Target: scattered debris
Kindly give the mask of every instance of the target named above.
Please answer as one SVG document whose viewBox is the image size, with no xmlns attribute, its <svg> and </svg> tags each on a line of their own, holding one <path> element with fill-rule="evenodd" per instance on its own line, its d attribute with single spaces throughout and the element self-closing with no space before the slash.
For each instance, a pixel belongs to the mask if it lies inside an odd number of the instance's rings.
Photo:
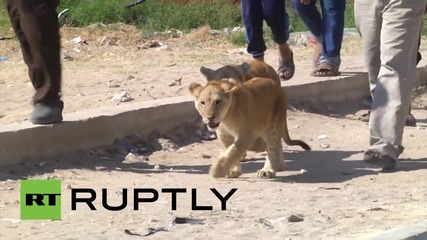
<svg viewBox="0 0 427 240">
<path fill-rule="evenodd" d="M 178 148 L 178 146 L 170 140 L 169 139 L 159 138 L 158 141 L 161 146 L 163 150 L 168 151 L 176 151 Z"/>
<path fill-rule="evenodd" d="M 0 220 L 1 221 L 8 221 L 12 223 L 19 223 L 22 221 L 18 219 L 7 218 L 3 218 L 1 219 Z"/>
<path fill-rule="evenodd" d="M 302 174 L 307 173 L 307 170 L 303 169 L 301 169 L 300 172 Z"/>
<path fill-rule="evenodd" d="M 5 62 L 9 60 L 5 57 L 0 57 L 0 62 Z"/>
<path fill-rule="evenodd" d="M 85 45 L 89 44 L 79 36 L 80 37 L 77 37 L 73 39 L 72 38 L 72 42 L 74 45 L 81 44 L 87 44 Z"/>
<path fill-rule="evenodd" d="M 72 188 L 70 184 L 67 184 L 66 187 L 67 189 L 71 189 Z"/>
<path fill-rule="evenodd" d="M 216 139 L 217 138 L 216 133 L 206 132 L 208 133 L 204 133 L 202 136 L 202 139 L 206 141 L 211 141 Z"/>
<path fill-rule="evenodd" d="M 65 9 L 58 14 L 58 22 L 62 23 L 65 18 L 69 16 L 69 9 Z"/>
<path fill-rule="evenodd" d="M 100 156 L 101 159 L 106 160 L 111 160 L 111 158 L 106 156 Z"/>
<path fill-rule="evenodd" d="M 126 229 L 125 228 L 124 233 L 128 235 L 139 236 L 143 236 L 140 234 L 134 233 L 133 234 L 130 230 Z"/>
<path fill-rule="evenodd" d="M 125 91 L 121 91 L 112 98 L 113 101 L 122 102 L 128 102 L 133 100 L 133 98 Z"/>
<path fill-rule="evenodd" d="M 324 143 L 319 146 L 323 149 L 327 149 L 330 148 L 330 144 L 326 143 Z"/>
<path fill-rule="evenodd" d="M 177 86 L 181 85 L 182 77 L 179 78 L 175 80 L 170 84 L 168 85 L 171 86 Z"/>
<path fill-rule="evenodd" d="M 128 153 L 128 154 L 125 158 L 123 162 L 124 163 L 133 163 L 140 162 L 139 158 L 134 154 L 132 153 Z"/>
<path fill-rule="evenodd" d="M 167 226 L 156 228 L 148 228 L 148 232 L 144 234 L 133 233 L 130 231 L 126 229 L 125 230 L 124 232 L 129 235 L 142 236 L 149 236 L 154 234 L 158 232 L 164 231 L 165 232 L 169 232 L 175 224 L 189 224 L 194 225 L 203 224 L 204 220 L 205 219 L 195 219 L 189 218 L 175 217 Z"/>
<path fill-rule="evenodd" d="M 95 166 L 95 170 L 98 171 L 106 171 L 109 169 L 107 167 L 103 166 Z"/>
<path fill-rule="evenodd" d="M 160 164 L 159 166 L 158 164 L 154 166 L 154 169 L 157 170 L 161 169 Z"/>
<path fill-rule="evenodd" d="M 235 49 L 230 52 L 230 54 L 236 54 L 241 55 L 245 54 L 246 50 L 247 49 L 241 48 L 237 48 L 239 49 Z"/>
<path fill-rule="evenodd" d="M 386 209 L 379 207 L 373 207 L 375 208 L 371 208 L 367 211 L 388 211 Z"/>
<path fill-rule="evenodd" d="M 142 46 L 143 49 L 154 48 L 160 47 L 164 46 L 163 43 L 156 41 L 150 41 L 146 43 Z"/>
<path fill-rule="evenodd" d="M 109 38 L 105 36 L 104 36 L 99 40 L 99 44 L 102 45 L 115 46 L 119 45 L 117 43 L 118 39 L 116 38 Z"/>
<path fill-rule="evenodd" d="M 179 30 L 175 29 L 169 29 L 171 30 L 167 30 L 165 33 L 169 35 L 170 37 L 174 38 L 178 38 L 183 36 L 183 32 Z"/>
<path fill-rule="evenodd" d="M 3 35 L 0 35 L 0 40 L 6 40 L 13 39 L 11 37 L 7 37 Z"/>
<path fill-rule="evenodd" d="M 321 134 L 323 135 L 319 135 L 318 139 L 321 140 L 326 139 L 329 137 L 325 134 Z"/>
<path fill-rule="evenodd" d="M 210 159 L 212 156 L 213 155 L 207 154 L 202 154 L 202 158 Z"/>
<path fill-rule="evenodd" d="M 297 214 L 293 214 L 291 215 L 286 219 L 290 222 L 299 222 L 304 221 L 304 219 L 302 215 Z"/>
<path fill-rule="evenodd" d="M 283 221 L 289 219 L 286 217 L 281 217 L 273 220 L 265 219 L 261 219 L 261 222 L 266 226 L 269 228 L 273 228 L 275 226 L 273 226 L 275 223 Z"/>
<path fill-rule="evenodd" d="M 38 164 L 39 167 L 44 167 L 42 166 L 46 165 L 47 161 L 44 161 Z"/>
<path fill-rule="evenodd" d="M 72 61 L 75 59 L 69 55 L 68 55 L 64 53 L 63 60 L 68 61 Z"/>
<path fill-rule="evenodd" d="M 113 80 L 109 80 L 108 83 L 108 87 L 111 88 L 119 88 L 120 86 L 120 84 L 114 83 L 113 84 Z"/>
<path fill-rule="evenodd" d="M 166 45 L 156 48 L 156 51 L 165 50 L 171 51 L 173 49 L 171 48 L 167 45 Z"/>
<path fill-rule="evenodd" d="M 319 187 L 320 189 L 331 190 L 339 190 L 342 188 L 338 187 Z"/>
</svg>

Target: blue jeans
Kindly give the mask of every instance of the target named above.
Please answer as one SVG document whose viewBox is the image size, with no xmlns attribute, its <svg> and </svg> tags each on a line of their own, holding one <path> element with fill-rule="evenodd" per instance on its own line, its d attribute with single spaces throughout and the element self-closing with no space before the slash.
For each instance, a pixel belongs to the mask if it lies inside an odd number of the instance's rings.
<svg viewBox="0 0 427 240">
<path fill-rule="evenodd" d="M 334 66 L 338 69 L 341 63 L 340 54 L 344 30 L 345 16 L 346 0 L 320 0 L 320 5 L 322 13 L 322 17 L 316 7 L 316 0 L 312 0 L 309 5 L 302 4 L 300 0 L 291 0 L 292 7 L 296 13 L 301 19 L 310 31 L 323 46 L 323 51 L 320 59 L 320 63 L 328 63 Z"/>
<path fill-rule="evenodd" d="M 246 33 L 246 38 L 248 45 L 247 50 L 254 58 L 263 57 L 266 47 L 263 36 L 263 21 L 265 20 L 272 32 L 273 40 L 278 44 L 282 44 L 287 42 L 289 38 L 289 18 L 285 10 L 285 0 L 241 0 L 242 12 Z"/>
</svg>

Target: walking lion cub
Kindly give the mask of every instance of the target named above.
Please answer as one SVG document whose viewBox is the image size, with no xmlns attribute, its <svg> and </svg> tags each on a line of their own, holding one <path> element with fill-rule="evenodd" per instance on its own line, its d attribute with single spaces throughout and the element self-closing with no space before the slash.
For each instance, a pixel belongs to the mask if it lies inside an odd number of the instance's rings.
<svg viewBox="0 0 427 240">
<path fill-rule="evenodd" d="M 225 78 L 218 80 L 210 81 L 204 86 L 198 83 L 192 83 L 189 88 L 190 94 L 195 97 L 195 107 L 209 128 L 216 131 L 219 138 L 222 144 L 226 149 L 216 162 L 211 166 L 210 173 L 214 178 L 231 177 L 237 177 L 241 175 L 241 170 L 240 161 L 245 155 L 247 151 L 253 149 L 258 139 L 260 139 L 264 142 L 267 153 L 266 161 L 263 168 L 257 171 L 257 177 L 264 178 L 271 178 L 275 177 L 276 173 L 281 170 L 283 159 L 282 144 L 281 139 L 283 138 L 287 144 L 298 145 L 309 151 L 310 147 L 304 142 L 299 140 L 291 140 L 289 136 L 286 118 L 286 106 L 287 100 L 285 94 L 275 81 L 270 78 L 255 77 L 242 82 L 233 78 Z"/>
</svg>

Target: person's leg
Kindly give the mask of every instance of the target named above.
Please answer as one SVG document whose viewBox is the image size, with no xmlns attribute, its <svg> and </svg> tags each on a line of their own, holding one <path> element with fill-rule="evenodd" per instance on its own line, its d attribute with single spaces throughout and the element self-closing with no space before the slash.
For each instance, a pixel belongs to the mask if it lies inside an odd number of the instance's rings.
<svg viewBox="0 0 427 240">
<path fill-rule="evenodd" d="M 62 121 L 62 115 L 63 103 L 60 99 L 61 82 L 60 44 L 59 25 L 56 10 L 59 4 L 59 0 L 40 0 L 36 1 L 28 0 L 14 0 L 20 5 L 20 30 L 25 34 L 26 40 L 23 47 L 28 48 L 31 53 L 31 62 L 27 64 L 31 81 L 36 91 L 33 100 L 34 108 L 31 119 L 33 123 L 40 124 L 50 124 Z"/>
<path fill-rule="evenodd" d="M 372 100 L 372 96 L 376 85 L 376 82 L 381 64 L 380 55 L 380 37 L 381 24 L 382 18 L 380 14 L 376 9 L 378 2 L 377 0 L 367 1 L 369 0 L 355 0 L 354 5 L 354 12 L 356 28 L 358 31 L 362 39 L 364 56 L 366 64 L 370 86 L 370 93 L 371 97 L 370 100 Z M 367 122 L 369 122 L 370 115 L 370 111 L 363 115 L 360 120 Z"/>
<path fill-rule="evenodd" d="M 286 17 L 285 0 L 276 1 L 278 0 L 262 0 L 262 6 L 264 19 L 271 30 L 273 39 L 278 45 L 279 51 L 279 65 L 278 74 L 281 80 L 288 80 L 292 78 L 294 74 L 295 70 L 295 66 L 293 60 L 293 54 L 287 42 L 289 38 L 289 34 L 288 29 L 286 25 Z"/>
<path fill-rule="evenodd" d="M 322 12 L 322 39 L 323 50 L 322 54 L 320 58 L 320 64 L 318 69 L 313 72 L 312 76 L 333 76 L 340 75 L 339 70 L 341 63 L 341 59 L 340 55 L 343 37 L 344 30 L 345 16 L 346 0 L 320 0 L 320 4 Z"/>
<path fill-rule="evenodd" d="M 394 168 L 396 162 L 403 150 L 402 143 L 402 139 L 405 122 L 410 106 L 412 91 L 416 78 L 416 59 L 413 57 L 416 56 L 418 39 L 412 37 L 419 34 L 423 15 L 427 0 L 410 1 L 404 0 L 391 0 L 387 8 L 383 8 L 381 32 L 380 39 L 381 65 L 373 97 L 371 117 L 369 122 L 370 138 L 371 147 L 365 154 L 364 160 L 370 164 L 385 168 Z"/>
<path fill-rule="evenodd" d="M 245 27 L 246 34 L 246 38 L 248 45 L 247 49 L 248 53 L 252 55 L 253 58 L 263 61 L 264 52 L 266 51 L 266 47 L 263 36 L 263 15 L 262 4 L 260 0 L 241 0 L 242 9 L 242 13 Z"/>
<path fill-rule="evenodd" d="M 323 51 L 322 40 L 322 19 L 321 15 L 316 6 L 316 0 L 312 0 L 309 4 L 305 5 L 306 4 L 301 3 L 301 0 L 291 0 L 291 5 L 295 12 L 309 30 L 316 40 L 317 44 L 314 52 L 313 61 L 313 68 L 317 68 L 319 64 L 320 57 Z"/>
<path fill-rule="evenodd" d="M 411 105 L 405 122 L 405 126 L 409 126 L 413 127 L 416 126 L 417 121 L 415 117 L 412 115 L 411 110 Z M 421 61 L 422 57 L 419 51 L 421 41 L 422 31 L 422 27 L 424 26 L 421 26 L 419 34 L 419 37 L 417 51 L 418 51 L 416 59 L 416 64 L 419 65 L 417 64 Z M 362 115 L 360 119 L 361 120 L 365 122 L 369 122 L 370 116 L 370 111 L 368 111 L 368 112 Z M 372 98 L 370 98 L 369 101 L 372 102 Z"/>
</svg>

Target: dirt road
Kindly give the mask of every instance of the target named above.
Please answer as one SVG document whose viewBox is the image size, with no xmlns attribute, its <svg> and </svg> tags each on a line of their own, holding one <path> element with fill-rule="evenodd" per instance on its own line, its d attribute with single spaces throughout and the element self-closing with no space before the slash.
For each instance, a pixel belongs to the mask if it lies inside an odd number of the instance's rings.
<svg viewBox="0 0 427 240">
<path fill-rule="evenodd" d="M 333 118 L 320 115 L 296 112 L 290 112 L 289 126 L 291 138 L 306 140 L 313 147 L 313 152 L 305 152 L 297 147 L 284 146 L 285 168 L 274 180 L 257 179 L 254 174 L 263 164 L 263 154 L 249 154 L 250 161 L 243 164 L 244 174 L 238 179 L 213 180 L 207 173 L 210 164 L 219 153 L 219 143 L 215 141 L 201 142 L 177 147 L 163 142 L 164 149 L 145 157 L 148 161 L 125 163 L 105 151 L 62 156 L 40 164 L 33 163 L 0 170 L 0 218 L 19 219 L 19 180 L 23 177 L 42 179 L 49 177 L 62 179 L 62 221 L 22 221 L 16 224 L 6 220 L 0 221 L 0 239 L 131 239 L 140 237 L 127 235 L 125 229 L 136 234 L 146 234 L 149 228 L 167 226 L 174 217 L 187 217 L 204 220 L 203 225 L 180 224 L 173 226 L 169 232 L 158 232 L 146 238 L 153 239 L 307 239 L 365 240 L 390 228 L 401 227 L 427 218 L 427 160 L 425 156 L 427 128 L 425 111 L 413 111 L 419 122 L 419 128 L 406 127 L 404 140 L 405 150 L 396 172 L 383 173 L 362 163 L 362 152 L 368 144 L 367 125 L 359 121 Z M 108 204 L 117 206 L 121 201 L 121 188 L 153 188 L 159 191 L 163 188 L 187 188 L 187 193 L 178 194 L 177 211 L 171 211 L 171 194 L 160 193 L 156 203 L 141 203 L 138 211 L 133 210 L 133 192 L 129 193 L 128 209 L 118 212 L 111 212 L 101 208 L 101 188 L 108 188 Z M 76 211 L 70 211 L 70 188 L 87 187 L 95 189 L 98 194 L 95 203 L 98 211 L 90 211 L 86 205 L 78 205 Z M 216 188 L 223 196 L 232 188 L 239 188 L 227 203 L 227 210 L 221 211 L 219 201 L 208 188 Z M 191 211 L 191 188 L 197 188 L 197 205 L 213 205 L 213 211 Z M 289 222 L 286 218 L 293 214 L 302 217 L 302 222 Z"/>
</svg>

